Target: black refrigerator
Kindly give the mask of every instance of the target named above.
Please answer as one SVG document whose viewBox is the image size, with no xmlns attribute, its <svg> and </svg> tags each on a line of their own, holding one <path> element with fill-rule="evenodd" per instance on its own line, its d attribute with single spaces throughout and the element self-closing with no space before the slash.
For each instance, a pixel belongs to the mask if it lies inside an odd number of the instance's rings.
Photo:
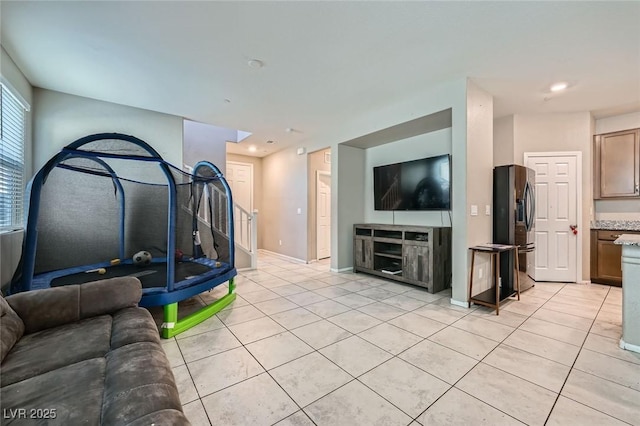
<svg viewBox="0 0 640 426">
<path fill-rule="evenodd" d="M 506 165 L 494 167 L 493 178 L 493 242 L 499 244 L 517 245 L 519 253 L 519 275 L 521 292 L 530 288 L 535 284 L 530 275 L 535 263 L 534 255 L 535 243 L 535 171 L 520 165 Z M 501 299 L 510 296 L 516 288 L 515 273 L 515 251 L 500 253 Z"/>
</svg>

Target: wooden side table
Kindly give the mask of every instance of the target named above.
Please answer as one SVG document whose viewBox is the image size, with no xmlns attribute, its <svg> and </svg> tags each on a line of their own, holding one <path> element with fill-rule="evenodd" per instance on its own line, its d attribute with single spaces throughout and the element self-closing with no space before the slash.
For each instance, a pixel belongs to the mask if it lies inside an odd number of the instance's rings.
<svg viewBox="0 0 640 426">
<path fill-rule="evenodd" d="M 471 267 L 469 287 L 469 302 L 485 306 L 496 309 L 496 315 L 499 315 L 499 306 L 501 301 L 500 292 L 500 254 L 509 251 L 515 251 L 515 266 L 516 288 L 512 293 L 501 299 L 503 300 L 516 294 L 519 301 L 520 299 L 519 264 L 518 255 L 518 247 L 514 245 L 490 244 L 470 247 L 472 252 Z M 493 275 L 493 287 L 474 296 L 472 296 L 474 265 L 476 252 L 486 253 L 490 255 Z"/>
</svg>

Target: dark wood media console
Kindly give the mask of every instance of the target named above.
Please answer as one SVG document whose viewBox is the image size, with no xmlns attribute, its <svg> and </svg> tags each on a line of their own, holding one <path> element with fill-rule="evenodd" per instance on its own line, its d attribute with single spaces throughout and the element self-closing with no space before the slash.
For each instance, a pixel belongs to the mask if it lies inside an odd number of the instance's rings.
<svg viewBox="0 0 640 426">
<path fill-rule="evenodd" d="M 368 224 L 355 224 L 354 229 L 354 272 L 363 272 L 398 281 L 424 287 L 431 293 L 436 293 L 449 287 L 451 280 L 451 228 L 396 225 Z"/>
</svg>

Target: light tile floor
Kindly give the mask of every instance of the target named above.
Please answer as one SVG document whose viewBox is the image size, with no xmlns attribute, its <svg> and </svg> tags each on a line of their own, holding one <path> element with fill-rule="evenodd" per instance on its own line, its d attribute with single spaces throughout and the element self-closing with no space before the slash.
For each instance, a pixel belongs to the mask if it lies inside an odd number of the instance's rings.
<svg viewBox="0 0 640 426">
<path fill-rule="evenodd" d="M 522 301 L 508 301 L 499 313 L 480 307 L 464 309 L 449 304 L 450 290 L 433 295 L 420 289 L 361 274 L 330 273 L 327 261 L 306 265 L 291 262 L 261 253 L 258 270 L 240 273 L 236 280 L 238 297 L 232 306 L 193 329 L 163 343 L 177 382 L 185 413 L 195 426 L 206 425 L 434 425 L 469 424 L 588 425 L 640 424 L 640 355 L 617 348 L 621 330 L 621 288 L 596 285 L 540 283 L 522 295 Z M 181 316 L 223 295 L 228 289 L 219 288 L 180 304 Z"/>
</svg>

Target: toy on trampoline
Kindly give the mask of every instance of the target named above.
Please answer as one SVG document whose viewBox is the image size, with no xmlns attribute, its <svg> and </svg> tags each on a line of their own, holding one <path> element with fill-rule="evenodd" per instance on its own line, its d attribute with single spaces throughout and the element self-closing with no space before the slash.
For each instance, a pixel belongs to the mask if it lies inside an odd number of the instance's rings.
<svg viewBox="0 0 640 426">
<path fill-rule="evenodd" d="M 136 276 L 144 286 L 140 306 L 164 306 L 163 338 L 169 338 L 192 327 L 217 313 L 235 299 L 235 284 L 232 195 L 229 186 L 218 168 L 209 162 L 201 162 L 195 165 L 192 173 L 186 173 L 162 159 L 158 153 L 145 142 L 132 136 L 114 133 L 104 133 L 84 137 L 67 146 L 50 160 L 33 178 L 27 188 L 28 215 L 21 260 L 10 287 L 12 293 L 123 276 Z M 228 282 L 228 295 L 178 321 L 178 302 Z"/>
</svg>

